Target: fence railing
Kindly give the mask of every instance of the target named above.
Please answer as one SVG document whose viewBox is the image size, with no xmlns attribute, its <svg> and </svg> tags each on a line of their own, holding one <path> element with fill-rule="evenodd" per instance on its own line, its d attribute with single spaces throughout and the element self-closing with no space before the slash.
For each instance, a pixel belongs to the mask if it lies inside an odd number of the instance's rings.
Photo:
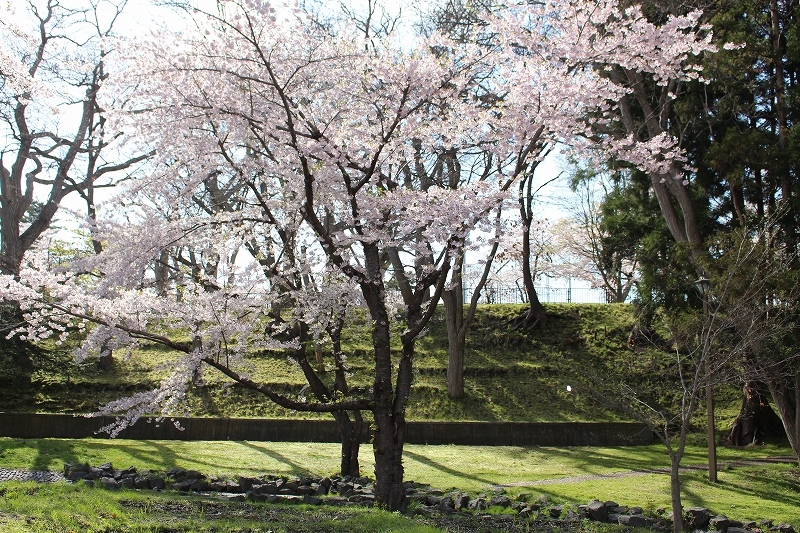
<svg viewBox="0 0 800 533">
<path fill-rule="evenodd" d="M 540 301 L 546 303 L 609 303 L 609 298 L 607 292 L 600 288 L 574 287 L 558 287 L 546 285 L 544 286 L 535 286 L 536 292 Z M 522 285 L 518 286 L 507 284 L 492 284 L 485 286 L 481 292 L 479 303 L 486 304 L 528 303 L 527 293 Z M 474 287 L 464 287 L 464 301 L 469 302 L 473 295 Z"/>
</svg>

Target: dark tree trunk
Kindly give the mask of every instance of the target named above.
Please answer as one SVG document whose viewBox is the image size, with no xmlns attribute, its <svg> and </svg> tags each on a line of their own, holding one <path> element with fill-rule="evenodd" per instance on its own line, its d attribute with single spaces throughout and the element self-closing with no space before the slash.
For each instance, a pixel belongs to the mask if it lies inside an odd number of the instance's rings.
<svg viewBox="0 0 800 533">
<path fill-rule="evenodd" d="M 791 447 L 796 458 L 800 465 L 800 370 L 792 376 L 779 380 L 771 380 L 768 385 L 774 402 L 779 413 Z"/>
<path fill-rule="evenodd" d="M 464 372 L 465 338 L 460 332 L 464 321 L 463 286 L 460 278 L 453 288 L 444 292 L 442 298 L 444 304 L 448 339 L 447 391 L 450 398 L 462 398 L 464 394 Z"/>
<path fill-rule="evenodd" d="M 729 435 L 729 444 L 733 446 L 745 446 L 760 443 L 765 439 L 785 437 L 785 433 L 781 420 L 772 409 L 767 398 L 756 383 L 749 382 L 744 385 L 742 406 Z"/>
<path fill-rule="evenodd" d="M 113 357 L 113 352 L 110 350 L 106 350 L 98 359 L 98 365 L 100 369 L 104 371 L 108 371 L 112 369 L 114 360 Z"/>
<path fill-rule="evenodd" d="M 391 386 L 391 369 L 387 366 L 386 370 L 377 371 L 374 386 L 375 407 L 373 411 L 374 419 L 374 434 L 373 447 L 375 463 L 375 502 L 377 506 L 392 511 L 404 511 L 407 504 L 403 482 L 404 469 L 402 463 L 402 456 L 406 433 L 404 410 L 395 411 L 396 398 Z M 376 354 L 381 353 L 381 358 L 391 363 L 388 339 L 389 341 L 388 328 L 376 327 L 376 331 L 386 329 L 386 334 L 379 335 L 387 340 L 385 346 L 375 346 Z M 401 379 L 410 379 L 410 375 L 405 377 L 402 363 L 398 373 L 398 386 Z"/>
<path fill-rule="evenodd" d="M 341 464 L 340 472 L 342 476 L 360 476 L 359 454 L 363 424 L 363 419 L 360 411 L 354 411 L 352 422 L 347 412 L 333 413 L 340 431 L 341 443 Z M 344 318 L 340 316 L 333 320 L 327 330 L 332 342 L 333 358 L 335 366 L 335 381 L 334 390 L 340 393 L 343 397 L 347 397 L 350 393 L 346 378 L 347 372 L 344 356 L 341 349 L 341 334 L 344 324 Z M 318 366 L 321 358 L 321 348 L 315 343 L 315 350 Z"/>
<path fill-rule="evenodd" d="M 33 369 L 33 356 L 42 350 L 32 343 L 21 339 L 16 335 L 11 338 L 6 338 L 11 331 L 25 323 L 23 316 L 18 303 L 14 302 L 0 302 L 0 352 L 10 358 L 14 365 L 24 371 L 29 371 Z"/>
<path fill-rule="evenodd" d="M 359 454 L 363 421 L 360 411 L 354 411 L 354 420 L 351 421 L 347 412 L 334 413 L 340 433 L 341 439 L 341 454 L 340 475 L 345 476 L 360 476 Z"/>
<path fill-rule="evenodd" d="M 462 274 L 464 265 L 463 253 L 456 262 L 457 269 L 453 273 L 454 286 L 450 289 L 442 291 L 442 299 L 445 309 L 448 340 L 448 358 L 447 381 L 448 394 L 452 398 L 462 398 L 464 394 L 464 368 L 466 337 L 469 328 L 474 318 L 480 295 L 488 280 L 492 265 L 499 246 L 501 210 L 497 210 L 497 226 L 496 240 L 486 258 L 482 275 L 474 289 L 466 314 L 464 312 L 464 291 Z"/>
<path fill-rule="evenodd" d="M 360 284 L 372 321 L 372 338 L 375 367 L 373 385 L 373 410 L 374 422 L 373 449 L 375 461 L 375 506 L 392 511 L 404 511 L 407 504 L 403 482 L 402 454 L 406 431 L 404 413 L 404 407 L 398 410 L 399 393 L 406 389 L 406 400 L 411 378 L 411 361 L 408 356 L 413 357 L 413 348 L 410 354 L 406 353 L 406 343 L 397 374 L 397 392 L 392 385 L 392 362 L 390 340 L 390 322 L 383 296 L 385 290 L 378 246 L 372 244 L 364 244 L 364 251 L 367 279 Z"/>
<path fill-rule="evenodd" d="M 529 307 L 526 312 L 519 316 L 513 322 L 514 329 L 527 328 L 533 328 L 546 322 L 547 316 L 546 311 L 539 299 L 534 284 L 534 273 L 530 263 L 530 239 L 529 230 L 523 231 L 523 278 L 524 286 L 529 303 Z"/>
</svg>

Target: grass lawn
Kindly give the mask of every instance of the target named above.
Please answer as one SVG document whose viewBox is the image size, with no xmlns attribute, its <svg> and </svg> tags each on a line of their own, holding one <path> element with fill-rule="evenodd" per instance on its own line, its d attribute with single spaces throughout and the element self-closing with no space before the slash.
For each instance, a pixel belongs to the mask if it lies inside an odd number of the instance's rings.
<svg viewBox="0 0 800 533">
<path fill-rule="evenodd" d="M 170 493 L 162 494 L 141 493 L 133 491 L 112 491 L 65 484 L 41 485 L 9 482 L 0 485 L 0 531 L 7 533 L 79 532 L 96 533 L 279 533 L 305 531 L 323 531 L 333 533 L 372 533 L 377 532 L 436 533 L 440 530 L 397 514 L 360 507 L 336 508 L 302 506 L 285 506 L 219 501 Z"/>
<path fill-rule="evenodd" d="M 534 499 L 544 496 L 554 502 L 585 503 L 594 498 L 641 506 L 652 511 L 659 507 L 669 508 L 669 477 L 655 473 L 624 477 L 591 478 L 580 481 L 568 478 L 614 474 L 668 466 L 668 458 L 662 446 L 600 448 L 488 447 L 407 445 L 405 456 L 406 479 L 428 484 L 441 489 L 455 488 L 475 494 L 490 494 L 502 484 L 508 496 Z M 88 462 L 95 465 L 110 461 L 117 468 L 134 466 L 140 469 L 163 470 L 176 466 L 221 476 L 273 474 L 292 476 L 306 474 L 335 474 L 338 467 L 338 445 L 306 443 L 145 441 L 86 439 L 19 439 L 1 438 L 0 443 L 0 464 L 9 468 L 61 469 L 65 461 Z M 699 505 L 739 520 L 768 518 L 800 526 L 800 472 L 795 464 L 764 464 L 721 467 L 718 484 L 709 484 L 699 470 L 683 474 L 685 507 Z M 789 449 L 775 446 L 760 446 L 744 449 L 719 448 L 720 463 L 789 454 Z M 73 498 L 110 498 L 108 505 L 113 507 L 117 498 L 133 498 L 134 492 L 122 491 L 110 496 L 96 494 L 107 491 L 86 489 L 71 493 Z M 690 446 L 683 465 L 702 464 L 707 460 L 703 446 Z M 370 446 L 365 444 L 361 452 L 362 472 L 371 476 L 373 465 Z M 0 514 L 22 513 L 5 500 L 0 506 Z M 546 484 L 524 485 L 545 480 Z M 47 490 L 73 490 L 62 487 Z"/>
</svg>

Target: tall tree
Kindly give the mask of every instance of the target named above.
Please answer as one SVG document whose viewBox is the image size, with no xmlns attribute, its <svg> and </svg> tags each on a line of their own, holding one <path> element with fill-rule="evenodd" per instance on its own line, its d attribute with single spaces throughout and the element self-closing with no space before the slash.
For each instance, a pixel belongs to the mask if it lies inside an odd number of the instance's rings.
<svg viewBox="0 0 800 533">
<path fill-rule="evenodd" d="M 94 322 L 114 330 L 120 342 L 135 343 L 139 339 L 161 343 L 184 354 L 158 390 L 114 403 L 107 408 L 127 415 L 121 425 L 156 410 L 167 411 L 180 404 L 199 367 L 206 365 L 288 407 L 315 412 L 371 411 L 377 504 L 395 511 L 406 507 L 402 458 L 406 433 L 405 409 L 413 381 L 415 343 L 431 319 L 469 232 L 494 211 L 519 172 L 509 172 L 456 189 L 432 186 L 424 190 L 406 185 L 404 169 L 420 153 L 423 161 L 434 161 L 451 151 L 476 146 L 488 149 L 498 161 L 524 161 L 520 153 L 534 154 L 541 139 L 575 139 L 585 132 L 584 111 L 595 108 L 601 122 L 616 88 L 590 69 L 576 69 L 564 59 L 563 38 L 541 31 L 555 20 L 571 21 L 567 27 L 586 27 L 585 12 L 595 13 L 595 2 L 556 7 L 559 18 L 532 5 L 517 14 L 539 26 L 524 36 L 540 49 L 534 55 L 513 44 L 491 48 L 455 42 L 438 35 L 397 46 L 375 38 L 368 43 L 346 28 L 332 33 L 294 10 L 277 10 L 258 0 L 227 1 L 219 12 L 195 12 L 196 28 L 172 36 L 155 35 L 132 47 L 121 85 L 138 87 L 120 123 L 135 130 L 145 146 L 156 149 L 155 172 L 138 180 L 129 193 L 169 196 L 173 179 L 180 179 L 186 194 L 193 194 L 216 172 L 244 184 L 249 198 L 234 212 L 223 211 L 202 221 L 181 220 L 168 227 L 142 209 L 128 212 L 135 229 L 122 225 L 92 264 L 105 275 L 96 281 L 81 278 L 85 265 L 73 272 L 49 273 L 35 265 L 1 281 L 2 295 L 20 301 L 31 319 L 19 334 L 35 340 L 59 333 L 72 323 Z M 247 378 L 240 369 L 253 348 L 289 351 L 310 383 L 315 374 L 304 353 L 304 325 L 328 326 L 335 286 L 326 287 L 326 299 L 309 290 L 297 290 L 279 318 L 272 311 L 286 301 L 286 293 L 265 282 L 258 262 L 236 269 L 235 283 L 208 290 L 206 278 L 188 281 L 181 304 L 141 286 L 140 279 L 174 237 L 206 232 L 198 242 L 218 247 L 220 261 L 228 257 L 241 232 L 262 232 L 266 226 L 277 231 L 287 227 L 307 240 L 328 277 L 357 288 L 369 314 L 373 347 L 372 387 L 346 397 L 333 389 L 310 401 L 285 396 Z M 635 10 L 599 12 L 597 28 L 614 28 L 617 33 L 597 34 L 579 45 L 586 56 L 618 52 L 645 65 L 658 65 L 672 53 L 682 57 L 698 45 L 691 35 L 673 36 L 675 25 L 643 26 Z M 394 272 L 403 276 L 403 303 L 393 302 L 387 287 L 386 259 L 395 256 Z M 632 55 L 625 51 L 631 34 L 645 42 L 658 41 Z M 623 144 L 616 151 L 644 158 L 655 146 L 632 150 Z M 399 316 L 401 353 L 392 353 L 392 333 Z M 191 331 L 192 342 L 174 339 L 171 327 Z M 500 93 L 504 98 L 487 107 L 482 96 Z M 680 62 L 672 61 L 666 71 L 681 70 Z M 264 333 L 264 317 L 271 319 L 269 331 Z M 688 32 L 690 22 L 677 23 Z"/>
<path fill-rule="evenodd" d="M 25 2 L 24 13 L 14 13 L 10 3 L 5 7 L 0 28 L 3 43 L 0 94 L 0 118 L 6 131 L 4 144 L 0 150 L 0 203 L 0 234 L 2 241 L 0 252 L 0 272 L 17 275 L 24 255 L 49 226 L 64 197 L 73 192 L 87 194 L 99 187 L 108 186 L 115 175 L 130 169 L 147 158 L 148 154 L 112 159 L 110 143 L 118 144 L 118 133 L 106 130 L 104 111 L 108 102 L 101 100 L 101 91 L 108 74 L 108 61 L 114 61 L 114 51 L 107 42 L 126 3 L 103 2 L 88 8 L 69 8 L 56 1 Z M 29 209 L 36 197 L 45 198 L 40 207 L 31 213 Z M 18 16 L 31 25 L 23 27 L 17 22 Z M 23 224 L 26 213 L 31 217 Z"/>
<path fill-rule="evenodd" d="M 65 197 L 72 193 L 80 193 L 87 201 L 90 217 L 95 211 L 94 193 L 96 189 L 113 185 L 115 180 L 146 159 L 148 154 L 127 156 L 120 146 L 120 134 L 105 128 L 106 113 L 114 102 L 101 94 L 110 66 L 115 60 L 115 51 L 108 41 L 127 2 L 101 1 L 86 7 L 71 7 L 54 0 L 31 0 L 18 3 L 19 11 L 9 2 L 0 7 L 0 121 L 4 136 L 0 146 L 0 273 L 18 277 L 24 256 L 50 227 Z M 4 302 L 0 328 L 7 333 L 22 321 L 14 302 Z M 13 341 L 8 349 L 22 366 L 30 366 L 30 345 Z"/>
</svg>

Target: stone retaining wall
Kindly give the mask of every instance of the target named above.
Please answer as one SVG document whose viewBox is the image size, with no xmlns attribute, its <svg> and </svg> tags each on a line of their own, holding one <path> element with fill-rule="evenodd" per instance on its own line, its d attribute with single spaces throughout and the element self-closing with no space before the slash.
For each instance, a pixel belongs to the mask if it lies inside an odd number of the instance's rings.
<svg viewBox="0 0 800 533">
<path fill-rule="evenodd" d="M 407 443 L 412 444 L 441 444 L 523 446 L 593 446 L 646 445 L 654 441 L 653 433 L 642 424 L 630 423 L 594 423 L 458 422 L 407 422 Z M 241 419 L 237 418 L 191 418 L 178 417 L 157 423 L 153 420 L 142 420 L 119 433 L 119 438 L 146 440 L 205 440 L 315 442 L 340 442 L 337 426 L 334 420 Z M 95 434 L 98 429 L 114 421 L 111 417 L 88 418 L 81 416 L 49 414 L 0 413 L 0 436 L 23 438 L 69 438 L 102 437 L 106 434 Z M 369 442 L 368 428 L 364 428 L 363 442 Z M 178 421 L 183 430 L 177 429 L 172 420 Z"/>
</svg>

